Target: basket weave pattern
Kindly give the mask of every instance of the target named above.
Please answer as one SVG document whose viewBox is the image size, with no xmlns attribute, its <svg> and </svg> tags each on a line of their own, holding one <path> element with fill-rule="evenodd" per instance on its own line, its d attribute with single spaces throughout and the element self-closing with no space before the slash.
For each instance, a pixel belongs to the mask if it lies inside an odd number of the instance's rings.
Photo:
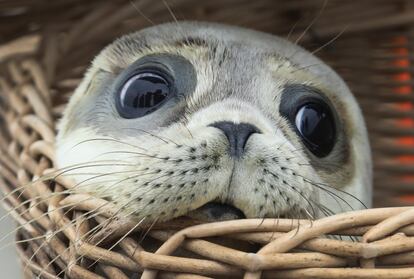
<svg viewBox="0 0 414 279">
<path fill-rule="evenodd" d="M 414 94 L 407 88 L 409 81 L 400 78 L 410 71 L 400 65 L 410 55 L 402 50 L 411 48 L 411 35 L 409 24 L 413 19 L 414 11 L 406 1 L 360 1 L 351 5 L 345 2 L 333 1 L 324 10 L 324 16 L 312 25 L 312 32 L 302 33 L 322 5 L 322 1 L 240 1 L 227 4 L 217 1 L 202 3 L 185 0 L 171 2 L 170 6 L 154 5 L 152 1 L 111 1 L 105 2 L 72 0 L 45 6 L 41 1 L 22 1 L 19 5 L 35 12 L 30 17 L 37 25 L 32 32 L 25 20 L 14 19 L 14 32 L 3 32 L 2 40 L 18 39 L 0 46 L 0 132 L 0 188 L 6 197 L 5 205 L 19 225 L 17 232 L 18 250 L 27 278 L 109 278 L 113 279 L 138 278 L 258 278 L 412 278 L 414 274 L 414 207 L 400 207 L 412 204 L 412 200 L 399 197 L 413 192 L 414 181 L 397 179 L 402 176 L 410 178 L 414 172 L 414 164 L 408 159 L 414 155 L 411 145 L 395 146 L 394 138 L 414 136 L 414 126 L 408 130 L 393 124 L 396 119 L 414 119 L 414 110 L 407 105 L 414 103 Z M 282 219 L 251 219 L 205 224 L 195 224 L 183 218 L 145 228 L 131 221 L 114 218 L 118 209 L 106 201 L 79 194 L 67 194 L 66 190 L 74 186 L 62 176 L 58 175 L 47 181 L 37 179 L 54 173 L 54 155 L 55 123 L 92 57 L 106 44 L 119 35 L 149 25 L 139 12 L 158 22 L 172 20 L 168 8 L 176 12 L 179 18 L 208 20 L 232 23 L 289 36 L 292 41 L 299 39 L 336 68 L 349 83 L 360 101 L 367 120 L 374 152 L 376 173 L 375 204 L 379 206 L 395 206 L 340 214 L 315 221 Z M 359 23 L 348 28 L 341 40 L 335 43 L 334 51 L 320 46 L 331 41 L 352 19 Z M 14 1 L 5 1 L 0 8 L 16 8 Z M 409 94 L 393 94 L 393 88 L 405 88 Z M 304 19 L 297 24 L 296 31 L 290 32 L 298 17 Z M 406 104 L 409 110 L 396 110 L 402 104 Z M 380 39 L 375 33 L 383 29 Z M 341 15 L 348 10 L 347 20 Z"/>
</svg>

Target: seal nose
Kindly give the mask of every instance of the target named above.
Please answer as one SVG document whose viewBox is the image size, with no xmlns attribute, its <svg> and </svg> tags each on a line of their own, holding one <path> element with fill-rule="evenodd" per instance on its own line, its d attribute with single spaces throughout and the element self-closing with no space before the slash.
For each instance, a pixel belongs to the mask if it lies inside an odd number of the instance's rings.
<svg viewBox="0 0 414 279">
<path fill-rule="evenodd" d="M 237 158 L 241 157 L 244 152 L 245 146 L 250 136 L 255 133 L 260 133 L 259 129 L 253 125 L 245 123 L 238 124 L 228 121 L 220 121 L 222 122 L 217 122 L 210 125 L 211 126 L 220 129 L 224 133 L 227 138 L 229 142 L 229 152 L 231 156 Z"/>
</svg>

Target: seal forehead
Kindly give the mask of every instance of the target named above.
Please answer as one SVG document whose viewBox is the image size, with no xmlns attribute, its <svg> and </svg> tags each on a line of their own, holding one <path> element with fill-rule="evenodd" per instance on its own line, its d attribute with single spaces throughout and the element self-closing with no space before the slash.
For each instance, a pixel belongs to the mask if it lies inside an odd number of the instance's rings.
<svg viewBox="0 0 414 279">
<path fill-rule="evenodd" d="M 176 44 L 188 44 L 213 49 L 219 43 L 230 48 L 234 54 L 243 47 L 248 48 L 250 51 L 243 56 L 250 55 L 264 54 L 269 57 L 277 57 L 285 59 L 289 61 L 298 68 L 306 68 L 306 70 L 315 75 L 325 82 L 333 84 L 333 88 L 342 87 L 346 87 L 339 76 L 328 66 L 320 60 L 299 46 L 288 41 L 273 35 L 249 29 L 215 23 L 195 22 L 182 22 L 178 23 L 167 23 L 147 28 L 121 38 L 106 49 L 111 54 L 106 56 L 114 59 L 116 61 L 122 61 L 126 53 L 136 52 L 137 50 L 154 48 L 156 46 L 170 46 L 175 47 Z"/>
</svg>

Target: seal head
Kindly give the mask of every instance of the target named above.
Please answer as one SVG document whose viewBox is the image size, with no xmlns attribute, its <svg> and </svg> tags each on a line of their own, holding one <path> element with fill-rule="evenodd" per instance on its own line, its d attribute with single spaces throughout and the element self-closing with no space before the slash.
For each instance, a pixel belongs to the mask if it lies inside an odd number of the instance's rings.
<svg viewBox="0 0 414 279">
<path fill-rule="evenodd" d="M 60 122 L 57 146 L 57 165 L 77 182 L 74 191 L 89 194 L 115 202 L 121 209 L 121 213 L 132 218 L 163 221 L 182 215 L 187 215 L 216 220 L 248 217 L 304 217 L 311 218 L 362 207 L 361 202 L 370 207 L 371 193 L 371 165 L 369 145 L 365 125 L 358 105 L 344 82 L 331 68 L 302 48 L 278 37 L 247 29 L 212 23 L 182 22 L 154 26 L 120 38 L 107 47 L 98 55 L 71 99 Z"/>
</svg>

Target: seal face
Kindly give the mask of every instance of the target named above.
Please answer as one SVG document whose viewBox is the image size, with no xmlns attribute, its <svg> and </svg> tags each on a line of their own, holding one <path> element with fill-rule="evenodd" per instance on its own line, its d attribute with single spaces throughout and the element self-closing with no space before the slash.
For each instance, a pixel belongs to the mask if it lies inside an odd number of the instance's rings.
<svg viewBox="0 0 414 279">
<path fill-rule="evenodd" d="M 211 23 L 183 22 L 154 26 L 120 38 L 106 48 L 98 55 L 68 104 L 60 124 L 57 145 L 57 165 L 77 182 L 74 191 L 85 192 L 117 203 L 124 215 L 132 218 L 163 221 L 182 215 L 188 215 L 203 219 L 218 220 L 247 217 L 315 217 L 363 207 L 361 202 L 370 207 L 371 191 L 371 164 L 368 138 L 359 107 L 342 79 L 324 63 L 303 49 L 275 36 L 246 29 Z"/>
</svg>

